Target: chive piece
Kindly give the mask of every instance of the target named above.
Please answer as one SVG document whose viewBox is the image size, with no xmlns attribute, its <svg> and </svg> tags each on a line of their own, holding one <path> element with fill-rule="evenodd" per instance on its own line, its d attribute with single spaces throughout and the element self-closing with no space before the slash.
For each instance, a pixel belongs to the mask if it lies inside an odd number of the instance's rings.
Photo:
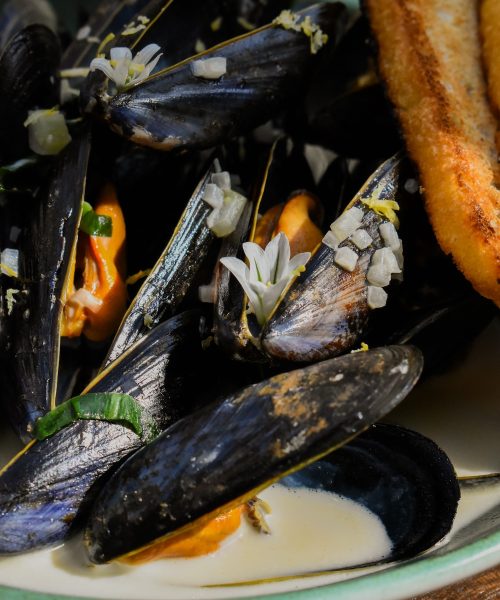
<svg viewBox="0 0 500 600">
<path fill-rule="evenodd" d="M 79 420 L 102 420 L 114 423 L 120 423 L 131 428 L 137 435 L 142 436 L 141 413 L 141 407 L 134 398 L 126 394 L 112 393 L 90 393 L 81 396 L 77 396 L 68 400 L 37 420 L 34 426 L 34 437 L 40 441 L 46 439 L 67 426 Z"/>
<path fill-rule="evenodd" d="M 82 215 L 80 223 L 80 230 L 91 236 L 108 237 L 112 237 L 112 218 L 108 216 L 96 214 L 91 205 L 87 202 L 83 202 Z"/>
</svg>

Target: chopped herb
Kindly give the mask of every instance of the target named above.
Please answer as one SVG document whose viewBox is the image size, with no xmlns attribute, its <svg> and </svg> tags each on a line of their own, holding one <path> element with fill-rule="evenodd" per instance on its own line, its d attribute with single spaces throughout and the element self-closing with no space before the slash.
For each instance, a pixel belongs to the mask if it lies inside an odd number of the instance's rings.
<svg viewBox="0 0 500 600">
<path fill-rule="evenodd" d="M 138 435 L 142 436 L 142 428 L 141 421 L 142 409 L 134 398 L 126 394 L 110 393 L 90 393 L 81 396 L 77 396 L 68 400 L 37 420 L 34 426 L 34 437 L 38 440 L 43 440 L 53 435 L 69 425 L 79 420 L 101 420 L 113 423 L 119 423 L 130 428 Z"/>
<path fill-rule="evenodd" d="M 91 236 L 106 237 L 112 237 L 112 218 L 108 216 L 95 213 L 92 207 L 87 201 L 83 203 L 82 215 L 80 223 L 80 230 Z"/>
</svg>

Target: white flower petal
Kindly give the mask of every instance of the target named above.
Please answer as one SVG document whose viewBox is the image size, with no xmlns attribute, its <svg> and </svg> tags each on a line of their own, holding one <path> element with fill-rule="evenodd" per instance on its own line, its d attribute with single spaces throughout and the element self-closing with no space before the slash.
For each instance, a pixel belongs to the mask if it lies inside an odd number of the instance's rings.
<svg viewBox="0 0 500 600">
<path fill-rule="evenodd" d="M 220 261 L 236 278 L 242 287 L 249 300 L 255 314 L 261 314 L 262 310 L 262 304 L 260 301 L 260 295 L 249 282 L 249 269 L 243 261 L 234 257 L 225 257 L 220 259 Z"/>
<path fill-rule="evenodd" d="M 133 59 L 133 62 L 140 64 L 147 65 L 155 55 L 161 49 L 159 45 L 153 43 L 148 45 L 143 48 L 137 53 Z M 158 57 L 155 59 L 157 60 L 160 58 Z"/>
<path fill-rule="evenodd" d="M 124 60 L 118 62 L 114 70 L 114 74 L 112 78 L 116 85 L 118 89 L 123 89 L 126 85 L 129 73 L 129 63 Z"/>
<path fill-rule="evenodd" d="M 144 80 L 149 76 L 156 66 L 162 55 L 163 54 L 159 54 L 159 55 L 148 64 L 147 64 L 142 72 L 138 74 L 134 81 L 134 83 L 138 83 Z"/>
<path fill-rule="evenodd" d="M 111 60 L 120 61 L 124 59 L 128 61 L 132 61 L 132 53 L 130 49 L 126 47 L 113 47 L 110 51 Z"/>
<path fill-rule="evenodd" d="M 281 280 L 284 276 L 288 275 L 288 271 L 290 258 L 290 245 L 287 236 L 283 233 L 279 233 L 278 236 L 277 255 L 274 269 L 271 275 L 271 281 L 275 283 Z"/>
<path fill-rule="evenodd" d="M 110 79 L 114 79 L 114 70 L 110 63 L 110 61 L 104 58 L 96 58 L 91 61 L 90 66 L 90 71 L 100 70 Z"/>
<path fill-rule="evenodd" d="M 279 261 L 279 257 L 281 236 L 285 234 L 280 234 L 274 237 L 267 245 L 265 249 L 265 259 L 268 266 L 269 272 L 266 282 L 269 281 L 272 283 L 276 282 L 275 278 L 276 270 Z"/>
<path fill-rule="evenodd" d="M 300 253 L 294 256 L 290 261 L 288 267 L 288 275 L 291 276 L 296 269 L 305 266 L 311 256 L 311 252 L 303 252 L 305 253 Z"/>
<path fill-rule="evenodd" d="M 244 252 L 249 262 L 250 267 L 249 278 L 250 282 L 262 282 L 265 284 L 269 279 L 269 268 L 266 262 L 265 252 L 258 244 L 251 242 L 247 242 L 243 244 Z"/>
</svg>

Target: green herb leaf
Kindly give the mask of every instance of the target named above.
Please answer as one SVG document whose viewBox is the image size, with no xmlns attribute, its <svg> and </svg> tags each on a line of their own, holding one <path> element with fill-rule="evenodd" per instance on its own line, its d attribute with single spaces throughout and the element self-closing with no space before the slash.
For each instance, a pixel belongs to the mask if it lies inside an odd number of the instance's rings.
<svg viewBox="0 0 500 600">
<path fill-rule="evenodd" d="M 82 215 L 80 223 L 80 230 L 92 236 L 107 237 L 112 237 L 112 218 L 104 215 L 99 215 L 95 213 L 91 205 L 87 202 L 83 202 Z"/>
<path fill-rule="evenodd" d="M 68 400 L 37 420 L 34 426 L 34 437 L 40 441 L 51 436 L 67 426 L 79 420 L 102 420 L 114 423 L 120 423 L 131 428 L 137 435 L 142 436 L 142 428 L 141 421 L 142 409 L 136 400 L 129 395 L 116 393 L 90 393 L 81 396 L 77 396 Z"/>
</svg>

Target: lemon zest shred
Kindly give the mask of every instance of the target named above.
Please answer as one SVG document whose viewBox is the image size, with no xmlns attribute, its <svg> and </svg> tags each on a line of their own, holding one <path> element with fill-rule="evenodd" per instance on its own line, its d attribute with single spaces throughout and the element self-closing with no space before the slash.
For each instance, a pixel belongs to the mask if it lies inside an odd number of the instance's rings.
<svg viewBox="0 0 500 600">
<path fill-rule="evenodd" d="M 398 228 L 399 226 L 399 220 L 395 211 L 400 209 L 399 203 L 393 200 L 372 198 L 366 198 L 361 200 L 363 204 L 381 216 L 383 216 L 386 218 Z"/>
<path fill-rule="evenodd" d="M 361 345 L 359 349 L 352 350 L 351 353 L 365 352 L 369 350 L 369 347 L 367 343 L 363 342 L 361 342 Z"/>
</svg>

